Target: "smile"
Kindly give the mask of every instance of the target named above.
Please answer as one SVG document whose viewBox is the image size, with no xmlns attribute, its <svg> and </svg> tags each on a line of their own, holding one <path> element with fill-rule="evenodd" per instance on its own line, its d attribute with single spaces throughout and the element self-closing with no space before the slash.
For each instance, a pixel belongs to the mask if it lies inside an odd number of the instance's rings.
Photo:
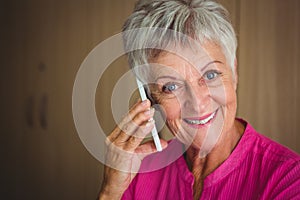
<svg viewBox="0 0 300 200">
<path fill-rule="evenodd" d="M 204 125 L 211 121 L 214 117 L 215 116 L 217 111 L 214 112 L 210 114 L 205 116 L 198 119 L 194 118 L 193 119 L 191 118 L 187 118 L 183 120 L 188 124 L 193 125 Z"/>
</svg>

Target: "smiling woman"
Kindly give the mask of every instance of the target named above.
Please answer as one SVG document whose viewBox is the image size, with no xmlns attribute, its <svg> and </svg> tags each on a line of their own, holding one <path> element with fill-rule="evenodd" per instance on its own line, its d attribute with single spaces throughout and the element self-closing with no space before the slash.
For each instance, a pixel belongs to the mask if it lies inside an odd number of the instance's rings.
<svg viewBox="0 0 300 200">
<path fill-rule="evenodd" d="M 238 129 L 234 124 L 234 118 L 236 110 L 236 83 L 231 68 L 227 63 L 221 48 L 216 45 L 207 42 L 201 47 L 205 50 L 202 55 L 197 52 L 196 54 L 184 49 L 181 51 L 188 51 L 192 57 L 202 59 L 194 59 L 192 64 L 179 56 L 169 53 L 163 53 L 154 60 L 155 63 L 159 63 L 158 67 L 153 67 L 151 73 L 156 82 L 150 89 L 151 95 L 156 103 L 160 104 L 164 109 L 168 127 L 177 138 L 183 143 L 188 145 L 192 143 L 193 147 L 199 150 L 199 154 L 203 157 L 209 153 L 216 143 L 218 138 L 222 135 L 218 143 L 231 144 L 221 140 L 239 138 L 242 133 L 238 133 Z M 187 135 L 193 135 L 193 142 L 189 139 L 185 142 Z M 228 150 L 234 148 L 227 146 Z M 183 55 L 188 53 L 182 52 Z M 223 152 L 225 147 L 223 145 Z"/>
<path fill-rule="evenodd" d="M 236 118 L 237 102 L 236 92 L 238 81 L 236 54 L 237 43 L 235 33 L 229 20 L 227 11 L 219 4 L 211 0 L 139 0 L 136 5 L 135 9 L 124 25 L 124 43 L 130 66 L 137 77 L 143 80 L 151 102 L 147 101 L 139 102 L 131 109 L 124 119 L 107 138 L 108 149 L 107 158 L 107 163 L 123 164 L 123 170 L 106 166 L 99 199 L 241 199 L 240 194 L 244 194 L 242 199 L 283 199 L 300 198 L 300 156 L 288 149 L 259 134 L 246 121 Z M 174 136 L 174 140 L 168 141 L 161 140 L 164 152 L 156 152 L 152 141 L 142 143 L 143 138 L 149 133 L 154 126 L 153 120 L 154 110 L 149 108 L 155 104 L 159 104 L 162 113 L 165 117 L 167 126 Z M 179 152 L 180 156 L 172 161 L 174 154 Z M 160 164 L 167 160 L 172 160 L 166 165 Z"/>
</svg>

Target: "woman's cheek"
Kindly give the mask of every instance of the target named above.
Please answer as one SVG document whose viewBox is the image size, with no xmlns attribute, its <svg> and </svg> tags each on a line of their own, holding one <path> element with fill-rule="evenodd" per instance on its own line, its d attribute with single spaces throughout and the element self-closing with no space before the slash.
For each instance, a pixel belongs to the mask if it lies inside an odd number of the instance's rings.
<svg viewBox="0 0 300 200">
<path fill-rule="evenodd" d="M 224 83 L 218 87 L 210 88 L 210 95 L 211 97 L 214 101 L 215 102 L 221 106 L 228 107 L 229 107 L 233 106 L 231 105 L 236 103 L 236 93 L 233 87 L 233 85 L 226 82 L 222 82 Z"/>
<path fill-rule="evenodd" d="M 222 86 L 211 88 L 209 89 L 210 95 L 212 100 L 217 103 L 221 106 L 225 106 L 227 102 L 228 99 L 227 98 L 228 94 L 227 96 L 224 85 L 220 85 Z"/>
<path fill-rule="evenodd" d="M 172 120 L 170 121 L 174 120 L 179 119 L 181 118 L 180 114 L 181 116 L 181 110 L 180 106 L 177 102 L 171 101 L 167 102 L 169 103 L 165 102 L 162 102 L 161 105 L 164 109 L 167 121 L 168 120 Z"/>
</svg>

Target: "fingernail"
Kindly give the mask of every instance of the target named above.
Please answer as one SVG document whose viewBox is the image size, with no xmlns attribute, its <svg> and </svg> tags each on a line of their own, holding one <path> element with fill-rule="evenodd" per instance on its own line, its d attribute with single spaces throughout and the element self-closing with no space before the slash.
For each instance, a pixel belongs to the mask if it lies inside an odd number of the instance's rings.
<svg viewBox="0 0 300 200">
<path fill-rule="evenodd" d="M 154 108 L 150 108 L 148 109 L 143 113 L 146 115 L 150 115 L 154 113 L 155 109 Z"/>
<path fill-rule="evenodd" d="M 146 106 L 148 102 L 148 100 L 145 100 L 141 102 L 142 107 L 143 106 Z"/>
<path fill-rule="evenodd" d="M 153 122 L 154 120 L 152 116 L 148 121 L 149 122 Z"/>
<path fill-rule="evenodd" d="M 155 122 L 155 121 L 152 117 L 151 120 L 150 118 L 146 124 L 146 127 L 148 127 L 154 124 Z"/>
</svg>

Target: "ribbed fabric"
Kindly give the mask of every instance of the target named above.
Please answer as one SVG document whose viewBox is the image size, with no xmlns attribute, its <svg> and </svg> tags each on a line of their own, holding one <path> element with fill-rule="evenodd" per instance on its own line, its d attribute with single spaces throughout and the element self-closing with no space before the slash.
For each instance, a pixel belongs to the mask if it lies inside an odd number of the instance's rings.
<svg viewBox="0 0 300 200">
<path fill-rule="evenodd" d="M 300 156 L 294 152 L 256 132 L 248 123 L 244 133 L 235 149 L 225 162 L 221 164 L 218 168 L 205 178 L 202 194 L 200 199 L 211 200 L 220 199 L 228 200 L 241 199 L 300 199 Z M 139 199 L 152 200 L 164 200 L 193 199 L 193 186 L 194 178 L 191 172 L 190 172 L 182 155 L 175 161 L 167 165 L 167 167 L 153 171 L 150 169 L 156 169 L 158 163 L 170 162 L 170 152 L 177 153 L 182 150 L 178 141 L 169 145 L 167 149 L 172 150 L 152 155 L 144 159 L 140 170 L 149 172 L 138 174 L 125 192 L 122 198 L 124 200 Z"/>
</svg>

